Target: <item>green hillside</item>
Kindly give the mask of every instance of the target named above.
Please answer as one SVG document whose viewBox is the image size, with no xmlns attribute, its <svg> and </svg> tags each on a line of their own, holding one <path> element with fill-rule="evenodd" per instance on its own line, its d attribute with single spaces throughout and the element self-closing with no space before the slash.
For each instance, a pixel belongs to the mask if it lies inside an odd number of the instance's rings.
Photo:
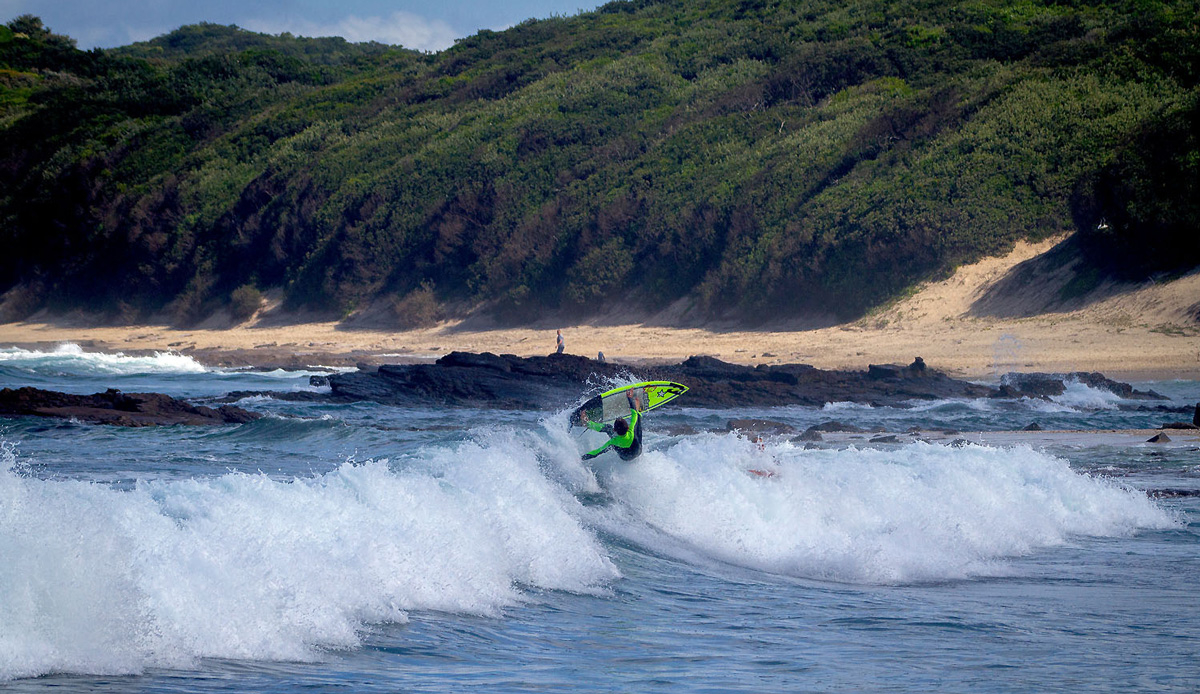
<svg viewBox="0 0 1200 694">
<path fill-rule="evenodd" d="M 962 2 L 642 0 L 616 3 L 573 17 L 527 22 L 503 32 L 481 32 L 436 55 L 326 39 L 263 36 L 216 25 L 189 26 L 154 41 L 112 51 L 81 51 L 28 16 L 0 28 L 0 215 L 2 319 L 42 310 L 88 309 L 132 322 L 164 311 L 184 325 L 225 307 L 244 313 L 261 291 L 282 288 L 288 307 L 353 314 L 373 306 L 401 326 L 428 320 L 441 304 L 487 307 L 495 315 L 519 321 L 559 309 L 580 317 L 624 304 L 643 312 L 686 299 L 700 316 L 773 317 L 831 312 L 850 318 L 956 266 L 1009 248 L 1014 242 L 1079 229 L 1078 249 L 1095 273 L 1144 278 L 1200 265 L 1200 3 L 1145 0 L 1105 3 L 970 0 Z"/>
</svg>

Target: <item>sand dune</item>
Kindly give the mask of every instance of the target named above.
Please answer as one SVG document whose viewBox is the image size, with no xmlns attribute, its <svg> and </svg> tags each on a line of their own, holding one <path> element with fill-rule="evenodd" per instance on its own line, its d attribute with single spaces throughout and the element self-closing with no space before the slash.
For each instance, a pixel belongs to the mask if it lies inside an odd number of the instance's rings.
<svg viewBox="0 0 1200 694">
<path fill-rule="evenodd" d="M 930 366 L 961 377 L 982 378 L 1009 371 L 1097 371 L 1127 379 L 1158 378 L 1200 379 L 1200 270 L 1170 282 L 1133 286 L 1111 284 L 1096 288 L 1086 296 L 1061 299 L 1069 273 L 1042 272 L 1037 281 L 1022 287 L 1021 280 L 1061 239 L 1034 244 L 1020 243 L 1010 254 L 960 268 L 951 278 L 924 286 L 912 296 L 854 323 L 807 330 L 785 325 L 766 330 L 736 331 L 630 325 L 585 324 L 512 329 L 476 329 L 457 321 L 414 331 L 347 330 L 332 322 L 283 325 L 254 322 L 227 329 L 177 329 L 166 326 L 80 327 L 80 320 L 0 324 L 0 346 L 44 347 L 69 341 L 102 351 L 179 351 L 213 364 L 336 364 L 427 359 L 454 350 L 486 351 L 526 356 L 553 352 L 556 326 L 562 328 L 568 352 L 594 357 L 600 351 L 614 361 L 677 360 L 703 353 L 739 364 L 806 362 L 820 368 L 864 369 L 869 363 L 908 363 L 920 355 Z"/>
</svg>

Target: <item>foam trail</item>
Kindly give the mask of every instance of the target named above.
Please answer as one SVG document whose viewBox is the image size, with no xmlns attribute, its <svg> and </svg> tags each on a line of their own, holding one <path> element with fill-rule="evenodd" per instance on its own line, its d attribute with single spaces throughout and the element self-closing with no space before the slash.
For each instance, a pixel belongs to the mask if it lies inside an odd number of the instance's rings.
<svg viewBox="0 0 1200 694">
<path fill-rule="evenodd" d="M 894 450 L 799 450 L 786 443 L 769 446 L 765 452 L 730 434 L 688 437 L 664 451 L 651 451 L 636 464 L 610 467 L 601 481 L 634 515 L 671 538 L 717 560 L 756 569 L 802 577 L 865 583 L 905 583 L 1002 574 L 1012 570 L 1007 560 L 1041 548 L 1060 545 L 1077 536 L 1121 536 L 1145 529 L 1175 527 L 1175 520 L 1140 493 L 1072 471 L 1066 461 L 1026 448 L 950 447 L 918 443 Z M 746 473 L 750 468 L 774 474 L 770 478 Z"/>
<path fill-rule="evenodd" d="M 139 483 L 131 492 L 82 481 L 46 481 L 23 476 L 9 446 L 0 465 L 0 648 L 0 681 L 55 672 L 112 674 L 140 672 L 149 667 L 181 667 L 205 657 L 305 660 L 317 657 L 319 649 L 355 647 L 364 624 L 405 620 L 412 609 L 494 616 L 524 599 L 523 587 L 588 592 L 600 591 L 619 574 L 600 544 L 573 516 L 577 501 L 540 473 L 535 453 L 509 440 L 430 449 L 394 470 L 387 463 L 347 464 L 325 475 L 282 482 L 262 475 L 230 474 L 214 478 Z"/>
</svg>

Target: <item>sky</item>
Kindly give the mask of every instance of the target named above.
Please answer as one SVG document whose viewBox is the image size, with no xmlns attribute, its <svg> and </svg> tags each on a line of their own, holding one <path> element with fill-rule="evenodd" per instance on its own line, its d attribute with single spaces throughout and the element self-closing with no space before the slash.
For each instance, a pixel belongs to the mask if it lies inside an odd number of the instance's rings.
<svg viewBox="0 0 1200 694">
<path fill-rule="evenodd" d="M 311 0 L 0 0 L 0 23 L 6 23 L 19 16 L 30 14 L 40 17 L 52 32 L 73 37 L 81 49 L 117 47 L 154 38 L 184 25 L 205 22 L 236 25 L 257 32 L 272 34 L 287 32 L 300 36 L 340 36 L 352 42 L 373 41 L 425 51 L 438 51 L 482 29 L 502 30 L 530 18 L 571 15 L 597 8 L 603 0 Z"/>
</svg>

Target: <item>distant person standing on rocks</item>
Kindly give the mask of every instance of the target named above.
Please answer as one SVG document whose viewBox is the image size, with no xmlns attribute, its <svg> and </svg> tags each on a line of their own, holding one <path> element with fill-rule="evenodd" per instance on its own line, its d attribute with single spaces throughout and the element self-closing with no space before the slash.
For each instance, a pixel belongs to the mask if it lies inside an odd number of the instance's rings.
<svg viewBox="0 0 1200 694">
<path fill-rule="evenodd" d="M 556 343 L 557 347 L 556 350 L 556 354 L 563 354 L 565 346 L 564 339 L 561 333 L 561 328 L 557 332 Z"/>
</svg>

